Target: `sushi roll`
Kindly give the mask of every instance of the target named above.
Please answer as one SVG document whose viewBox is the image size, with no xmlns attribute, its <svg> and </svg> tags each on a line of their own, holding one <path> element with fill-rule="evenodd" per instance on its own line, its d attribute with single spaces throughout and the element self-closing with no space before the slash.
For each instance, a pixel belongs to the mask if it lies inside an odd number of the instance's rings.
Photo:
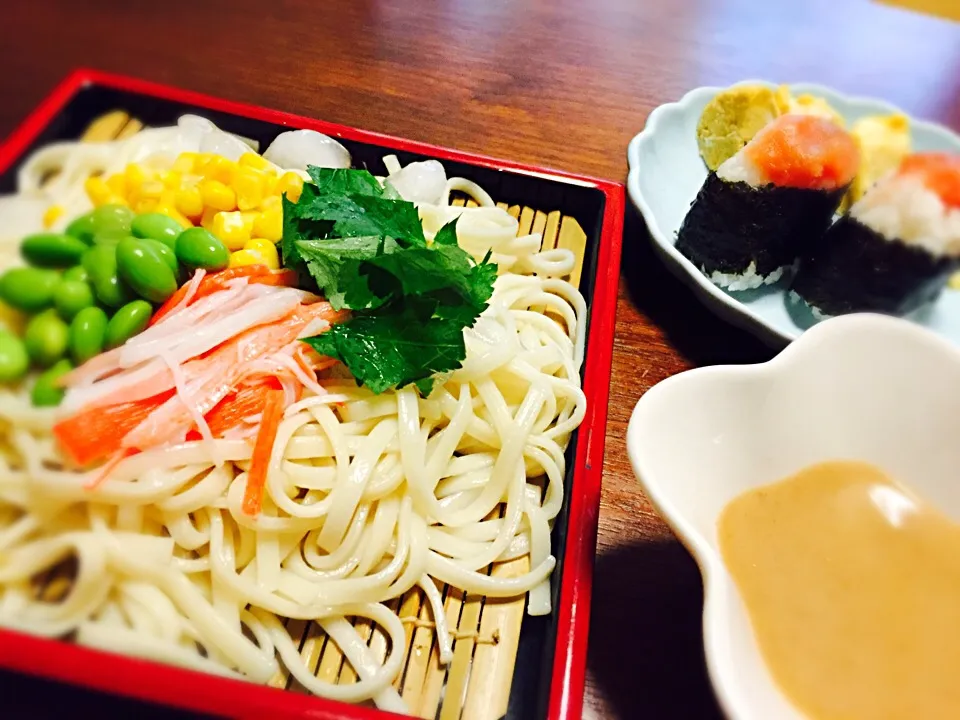
<svg viewBox="0 0 960 720">
<path fill-rule="evenodd" d="M 768 124 L 738 152 L 709 174 L 685 218 L 678 234 L 676 248 L 717 285 L 732 290 L 746 290 L 777 282 L 786 272 L 791 272 L 801 251 L 826 231 L 840 202 L 858 170 L 859 152 L 855 142 L 847 132 L 828 119 L 809 115 L 783 115 Z"/>
<path fill-rule="evenodd" d="M 792 301 L 802 300 L 820 317 L 867 311 L 903 315 L 916 310 L 936 299 L 951 274 L 960 267 L 960 156 L 937 153 L 919 153 L 906 157 L 897 169 L 873 185 L 830 230 L 802 261 L 790 294 Z"/>
</svg>

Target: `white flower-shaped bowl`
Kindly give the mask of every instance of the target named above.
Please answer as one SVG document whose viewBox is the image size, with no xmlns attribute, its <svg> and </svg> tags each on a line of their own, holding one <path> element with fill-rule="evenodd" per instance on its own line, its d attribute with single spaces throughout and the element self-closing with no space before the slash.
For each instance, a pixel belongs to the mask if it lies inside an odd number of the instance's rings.
<svg viewBox="0 0 960 720">
<path fill-rule="evenodd" d="M 828 320 L 812 328 L 770 362 L 749 366 L 717 366 L 687 371 L 657 384 L 640 399 L 628 424 L 627 443 L 632 467 L 651 502 L 699 563 L 705 588 L 703 633 L 708 670 L 720 703 L 731 720 L 789 720 L 802 717 L 777 689 L 761 657 L 737 589 L 718 552 L 716 525 L 721 511 L 733 498 L 750 489 L 783 479 L 812 464 L 833 459 L 861 460 L 875 465 L 960 522 L 960 410 L 960 350 L 931 331 L 905 320 L 870 314 L 858 314 Z"/>
<path fill-rule="evenodd" d="M 642 131 L 632 139 L 628 151 L 629 172 L 627 186 L 632 201 L 644 217 L 656 250 L 670 271 L 683 281 L 720 317 L 751 332 L 770 345 L 778 347 L 798 337 L 804 330 L 789 313 L 784 302 L 784 286 L 780 284 L 747 293 L 729 293 L 715 286 L 686 258 L 675 249 L 675 239 L 683 219 L 707 175 L 707 170 L 699 154 L 696 137 L 696 128 L 704 107 L 723 87 L 701 87 L 687 93 L 679 102 L 662 105 L 650 114 Z M 902 112 L 891 104 L 877 99 L 848 96 L 824 86 L 808 83 L 790 84 L 794 95 L 807 93 L 824 98 L 850 123 L 864 116 Z M 960 291 L 945 291 L 936 304 L 913 319 L 960 343 Z M 911 118 L 911 139 L 914 152 L 930 150 L 960 152 L 960 136 L 940 125 Z M 759 80 L 746 80 L 736 85 L 762 85 L 774 88 L 775 83 Z"/>
</svg>

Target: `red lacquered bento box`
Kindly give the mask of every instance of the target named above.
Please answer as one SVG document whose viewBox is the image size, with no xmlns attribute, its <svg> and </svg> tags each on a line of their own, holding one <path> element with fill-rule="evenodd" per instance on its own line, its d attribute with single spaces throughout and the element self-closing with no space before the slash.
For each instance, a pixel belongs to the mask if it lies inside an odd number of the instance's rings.
<svg viewBox="0 0 960 720">
<path fill-rule="evenodd" d="M 573 249 L 580 259 L 575 280 L 587 301 L 589 320 L 583 387 L 588 400 L 587 415 L 569 446 L 564 509 L 555 521 L 552 541 L 557 564 L 552 577 L 554 612 L 548 617 L 524 617 L 510 662 L 510 689 L 505 718 L 565 720 L 581 717 L 590 605 L 591 578 L 595 550 L 624 206 L 624 188 L 620 184 L 474 155 L 201 95 L 193 92 L 91 70 L 78 70 L 68 76 L 0 147 L 0 192 L 14 191 L 18 166 L 32 151 L 49 142 L 79 138 L 95 119 L 119 110 L 147 126 L 171 124 L 184 112 L 206 116 L 223 129 L 265 144 L 284 129 L 309 128 L 337 138 L 350 152 L 355 164 L 383 175 L 382 155 L 396 153 L 402 164 L 430 158 L 442 161 L 449 172 L 480 183 L 497 201 L 507 204 L 530 230 L 542 232 L 546 241 Z M 281 688 L 255 685 L 86 648 L 69 643 L 0 630 L 0 667 L 200 713 L 241 718 L 377 719 L 397 716 L 370 708 L 344 704 Z M 438 712 L 438 716 L 470 717 L 460 709 L 454 715 Z M 485 622 L 477 615 L 478 633 Z"/>
</svg>

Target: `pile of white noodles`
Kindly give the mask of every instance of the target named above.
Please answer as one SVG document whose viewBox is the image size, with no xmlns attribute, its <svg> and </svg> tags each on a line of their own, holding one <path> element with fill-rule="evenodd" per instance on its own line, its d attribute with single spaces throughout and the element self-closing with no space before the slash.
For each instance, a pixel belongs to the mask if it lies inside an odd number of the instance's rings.
<svg viewBox="0 0 960 720">
<path fill-rule="evenodd" d="M 442 663 L 452 658 L 452 629 L 446 626 L 441 584 L 490 597 L 516 597 L 529 592 L 528 611 L 533 614 L 550 613 L 551 525 L 563 502 L 564 449 L 586 410 L 579 374 L 584 344 L 585 304 L 577 289 L 560 278 L 571 271 L 575 260 L 569 250 L 539 252 L 540 235 L 517 238 L 517 220 L 495 206 L 483 190 L 462 179 L 447 179 L 439 162 L 400 167 L 388 157 L 389 179 L 404 197 L 418 202 L 428 237 L 457 213 L 461 245 L 478 257 L 492 249 L 501 269 L 490 306 L 466 336 L 467 359 L 425 399 L 412 387 L 376 396 L 343 378 L 321 380 L 328 394 L 309 395 L 287 408 L 271 457 L 262 513 L 254 519 L 240 511 L 252 446 L 245 440 L 217 440 L 214 454 L 204 440 L 151 450 L 124 460 L 96 490 L 84 490 L 86 475 L 63 468 L 50 431 L 56 412 L 30 408 L 25 390 L 0 393 L 0 625 L 265 684 L 284 666 L 304 687 L 319 695 L 353 703 L 371 699 L 381 708 L 404 713 L 405 704 L 393 687 L 405 653 L 404 623 L 385 603 L 418 585 L 429 602 Z M 338 686 L 315 678 L 285 626 L 285 618 L 316 621 L 339 646 L 360 680 Z M 375 657 L 347 618 L 366 617 L 391 639 L 386 661 Z M 531 571 L 519 577 L 499 578 L 483 572 L 491 562 L 529 556 Z M 466 209 L 449 205 L 450 190 L 466 191 L 484 207 Z M 48 593 L 38 595 L 38 584 L 63 572 Z"/>
</svg>

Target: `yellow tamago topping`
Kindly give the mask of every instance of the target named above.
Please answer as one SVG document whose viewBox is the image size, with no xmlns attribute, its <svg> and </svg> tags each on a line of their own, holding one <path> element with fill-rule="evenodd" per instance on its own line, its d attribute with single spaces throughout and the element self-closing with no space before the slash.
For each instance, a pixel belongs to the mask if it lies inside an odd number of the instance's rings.
<svg viewBox="0 0 960 720">
<path fill-rule="evenodd" d="M 734 155 L 763 127 L 782 113 L 774 90 L 763 86 L 744 85 L 730 88 L 719 93 L 708 103 L 701 115 L 697 129 L 697 140 L 700 153 L 709 169 L 714 171 L 726 160 Z"/>
<path fill-rule="evenodd" d="M 911 143 L 909 119 L 905 114 L 899 114 L 868 116 L 860 119 L 853 123 L 851 133 L 860 148 L 861 158 L 860 170 L 852 185 L 849 193 L 851 202 L 855 202 L 880 178 L 898 167 L 902 161 L 911 151 Z"/>
<path fill-rule="evenodd" d="M 826 118 L 845 128 L 846 124 L 842 115 L 830 105 L 826 99 L 808 94 L 794 96 L 787 85 L 780 85 L 776 92 L 776 100 L 781 114 L 796 114 L 811 115 Z"/>
</svg>

